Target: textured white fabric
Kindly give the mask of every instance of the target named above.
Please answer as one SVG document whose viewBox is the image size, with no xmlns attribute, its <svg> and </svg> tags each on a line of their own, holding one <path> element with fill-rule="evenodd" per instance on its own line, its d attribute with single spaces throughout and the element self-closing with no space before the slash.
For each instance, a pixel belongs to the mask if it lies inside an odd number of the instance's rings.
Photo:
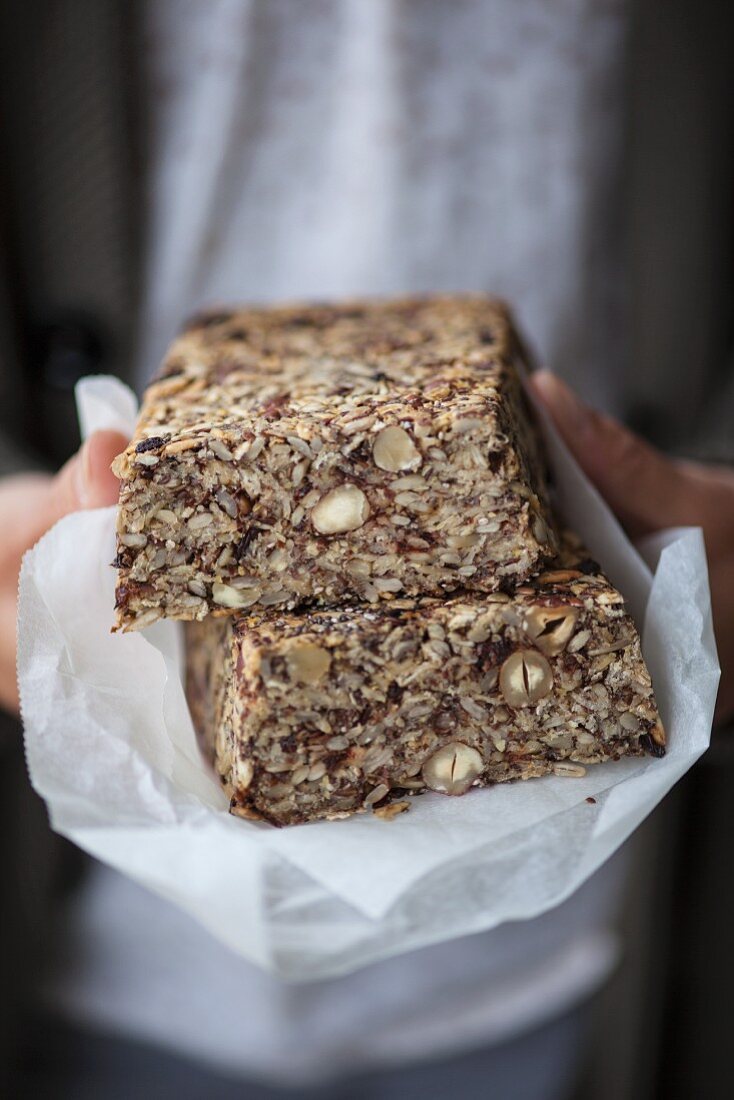
<svg viewBox="0 0 734 1100">
<path fill-rule="evenodd" d="M 150 74 L 149 240 L 140 382 L 155 368 L 173 332 L 189 309 L 214 300 L 264 300 L 443 289 L 490 289 L 517 303 L 521 321 L 546 360 L 607 401 L 620 339 L 618 221 L 625 2 L 619 0 L 392 0 L 155 0 L 149 6 L 146 63 Z"/>
<path fill-rule="evenodd" d="M 505 925 L 498 930 L 400 956 L 339 979 L 299 985 L 281 983 L 235 957 L 182 912 L 106 867 L 97 866 L 69 914 L 68 971 L 61 972 L 49 996 L 68 1017 L 88 1026 L 152 1042 L 225 1071 L 292 1082 L 316 1081 L 351 1070 L 438 1057 L 500 1041 L 551 1019 L 594 991 L 607 975 L 617 956 L 617 943 L 606 927 L 620 884 L 625 862 L 618 858 L 568 902 L 535 922 Z"/>
<path fill-rule="evenodd" d="M 139 380 L 142 387 L 186 313 L 211 302 L 455 289 L 489 289 L 512 299 L 544 360 L 572 377 L 581 389 L 614 406 L 613 380 L 620 330 L 615 232 L 625 6 L 621 0 L 153 0 L 148 4 L 145 55 L 150 128 L 149 215 Z M 232 956 L 180 913 L 104 868 L 96 870 L 74 912 L 76 973 L 62 976 L 55 993 L 70 1014 L 100 1026 L 145 1037 L 233 1070 L 304 1079 L 351 1066 L 412 1058 L 499 1040 L 558 1012 L 601 982 L 614 954 L 603 928 L 614 908 L 615 871 L 604 871 L 565 905 L 541 919 L 389 961 L 346 979 L 304 987 L 285 987 Z"/>
</svg>

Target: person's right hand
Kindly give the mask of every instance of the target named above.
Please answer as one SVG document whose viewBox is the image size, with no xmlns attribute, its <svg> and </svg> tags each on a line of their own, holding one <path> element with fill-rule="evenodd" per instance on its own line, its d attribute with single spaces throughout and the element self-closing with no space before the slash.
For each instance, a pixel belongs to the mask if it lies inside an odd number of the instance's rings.
<svg viewBox="0 0 734 1100">
<path fill-rule="evenodd" d="M 115 456 L 125 448 L 128 440 L 116 431 L 95 432 L 55 476 L 43 474 L 21 474 L 0 479 L 0 706 L 12 712 L 18 712 L 18 698 L 16 668 L 16 627 L 18 580 L 23 555 L 55 523 L 66 514 L 83 509 L 106 506 L 115 503 L 118 497 L 119 483 L 109 468 Z"/>
<path fill-rule="evenodd" d="M 734 469 L 672 459 L 654 449 L 619 423 L 584 404 L 565 383 L 547 370 L 532 375 L 532 388 L 548 410 L 565 442 L 583 469 L 633 538 L 668 527 L 694 525 L 703 528 L 708 559 L 715 631 L 722 674 L 717 706 L 718 717 L 723 720 L 734 716 Z"/>
</svg>

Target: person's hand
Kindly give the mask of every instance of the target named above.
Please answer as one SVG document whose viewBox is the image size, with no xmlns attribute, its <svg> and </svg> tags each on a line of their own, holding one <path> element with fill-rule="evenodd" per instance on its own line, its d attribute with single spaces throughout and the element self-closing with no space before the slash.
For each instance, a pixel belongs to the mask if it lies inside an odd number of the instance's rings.
<svg viewBox="0 0 734 1100">
<path fill-rule="evenodd" d="M 722 672 L 717 709 L 719 719 L 734 715 L 734 470 L 727 467 L 711 466 L 668 458 L 647 444 L 616 421 L 586 406 L 566 384 L 548 371 L 539 371 L 530 379 L 534 390 L 549 412 L 560 434 L 582 468 L 633 538 L 667 527 L 695 525 L 703 528 L 708 558 L 715 630 Z"/>
<path fill-rule="evenodd" d="M 82 509 L 106 506 L 116 502 L 120 484 L 108 468 L 115 456 L 125 448 L 128 439 L 116 432 L 102 431 L 93 434 L 80 449 L 55 476 L 40 474 L 21 474 L 0 479 L 0 706 L 13 712 L 19 710 L 16 673 L 16 625 L 18 580 L 22 556 L 54 523 L 68 513 Z"/>
</svg>

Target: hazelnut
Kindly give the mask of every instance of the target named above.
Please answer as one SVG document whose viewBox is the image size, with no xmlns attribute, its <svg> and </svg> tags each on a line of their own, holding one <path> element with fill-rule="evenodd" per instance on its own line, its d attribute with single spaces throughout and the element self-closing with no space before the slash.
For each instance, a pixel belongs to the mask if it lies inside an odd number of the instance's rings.
<svg viewBox="0 0 734 1100">
<path fill-rule="evenodd" d="M 373 447 L 373 460 L 379 468 L 389 472 L 395 472 L 416 467 L 421 464 L 421 455 L 407 431 L 398 426 L 387 426 L 378 433 L 375 439 Z"/>
<path fill-rule="evenodd" d="M 524 628 L 539 650 L 547 656 L 553 656 L 563 651 L 571 638 L 579 615 L 578 607 L 560 606 L 553 607 L 538 605 L 528 609 L 524 617 Z"/>
<path fill-rule="evenodd" d="M 422 769 L 422 776 L 427 786 L 434 791 L 451 795 L 462 795 L 470 788 L 483 769 L 483 758 L 477 750 L 461 742 L 451 742 L 442 747 L 424 762 Z"/>
<path fill-rule="evenodd" d="M 328 652 L 316 644 L 307 642 L 293 646 L 286 654 L 286 662 L 290 679 L 295 682 L 305 684 L 314 684 L 328 672 L 331 662 L 331 658 Z"/>
<path fill-rule="evenodd" d="M 324 495 L 315 506 L 311 514 L 311 520 L 316 530 L 323 534 L 338 534 L 354 530 L 362 526 L 369 515 L 369 505 L 365 494 L 354 484 L 345 484 Z"/>
<path fill-rule="evenodd" d="M 512 707 L 533 705 L 550 691 L 553 685 L 553 676 L 549 663 L 543 655 L 534 649 L 523 649 L 515 652 L 504 662 L 500 670 L 499 679 L 500 690 L 506 701 Z"/>
</svg>

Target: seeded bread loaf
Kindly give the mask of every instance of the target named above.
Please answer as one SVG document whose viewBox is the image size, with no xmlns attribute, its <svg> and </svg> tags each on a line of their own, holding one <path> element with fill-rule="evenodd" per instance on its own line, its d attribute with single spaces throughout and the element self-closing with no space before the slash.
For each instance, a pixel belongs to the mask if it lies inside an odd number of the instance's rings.
<svg viewBox="0 0 734 1100">
<path fill-rule="evenodd" d="M 664 754 L 664 736 L 637 632 L 619 594 L 591 561 L 583 560 L 569 542 L 563 559 L 512 594 L 459 595 L 447 600 L 396 598 L 392 603 L 222 619 L 187 625 L 187 692 L 199 734 L 231 798 L 231 812 L 280 824 L 343 816 L 370 808 L 389 816 L 408 807 L 405 796 L 429 789 L 457 796 L 477 786 L 553 773 L 562 777 L 583 774 L 585 765 L 629 755 Z"/>
<path fill-rule="evenodd" d="M 437 595 L 460 586 L 484 593 L 521 582 L 556 551 L 556 538 L 546 500 L 544 470 L 516 371 L 520 348 L 505 306 L 486 297 L 445 297 L 337 306 L 239 310 L 200 318 L 175 342 L 156 381 L 148 389 L 133 440 L 113 466 L 121 482 L 116 563 L 118 624 L 124 629 L 144 627 L 162 616 L 192 620 L 254 607 L 292 608 L 304 603 L 333 604 L 349 598 L 376 604 L 402 596 Z"/>
</svg>

